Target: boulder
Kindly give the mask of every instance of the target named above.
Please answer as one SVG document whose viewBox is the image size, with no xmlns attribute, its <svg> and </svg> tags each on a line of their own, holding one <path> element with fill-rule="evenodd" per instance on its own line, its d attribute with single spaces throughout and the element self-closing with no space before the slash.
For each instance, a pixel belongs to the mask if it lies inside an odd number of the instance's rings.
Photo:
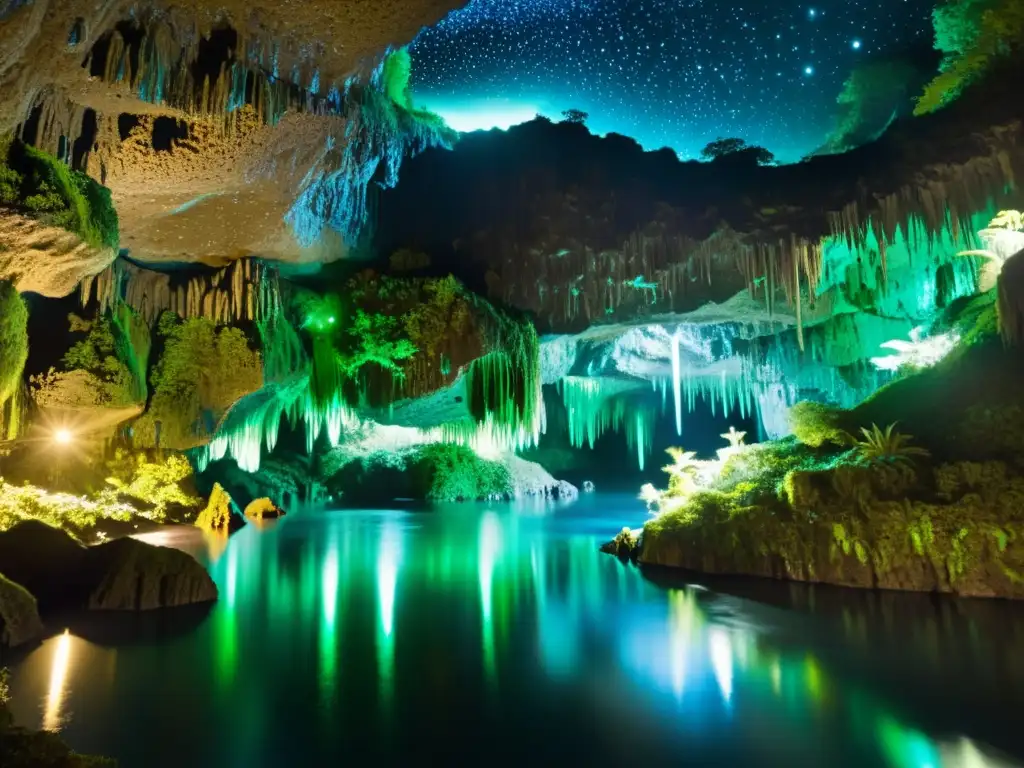
<svg viewBox="0 0 1024 768">
<path fill-rule="evenodd" d="M 181 551 L 147 544 L 130 538 L 122 538 L 93 547 L 84 547 L 64 532 L 37 521 L 25 521 L 0 534 L 0 571 L 34 596 L 44 614 L 54 609 L 143 610 L 208 602 L 217 599 L 217 590 L 205 569 L 189 555 Z"/>
<path fill-rule="evenodd" d="M 38 602 L 43 613 L 52 608 L 77 603 L 82 594 L 77 576 L 82 564 L 85 550 L 83 546 L 64 531 L 35 520 L 25 520 L 0 534 L 0 571 L 9 579 L 23 586 Z"/>
<path fill-rule="evenodd" d="M 123 538 L 90 548 L 86 551 L 84 575 L 89 586 L 85 607 L 91 610 L 150 610 L 216 601 L 218 595 L 217 588 L 207 572 L 194 558 L 179 550 L 151 545 L 129 538 Z"/>
<path fill-rule="evenodd" d="M 43 626 L 39 615 L 35 598 L 21 586 L 0 575 L 0 647 L 14 647 L 36 639 L 43 633 Z"/>
<path fill-rule="evenodd" d="M 268 498 L 265 497 L 256 499 L 249 503 L 244 510 L 244 517 L 256 521 L 260 521 L 279 518 L 285 515 L 284 511 Z"/>
<path fill-rule="evenodd" d="M 640 536 L 626 526 L 614 538 L 600 547 L 600 551 L 608 554 L 612 554 L 624 561 L 636 558 L 639 546 Z"/>
<path fill-rule="evenodd" d="M 215 483 L 206 507 L 200 514 L 196 521 L 195 525 L 209 532 L 230 534 L 244 526 L 244 520 L 236 511 L 231 497 L 219 483 Z"/>
</svg>

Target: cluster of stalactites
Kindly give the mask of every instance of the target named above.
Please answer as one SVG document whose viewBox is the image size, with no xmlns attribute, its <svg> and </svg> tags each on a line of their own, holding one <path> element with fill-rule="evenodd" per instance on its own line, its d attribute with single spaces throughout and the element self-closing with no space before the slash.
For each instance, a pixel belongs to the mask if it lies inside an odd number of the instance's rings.
<svg viewBox="0 0 1024 768">
<path fill-rule="evenodd" d="M 326 227 L 338 232 L 347 244 L 356 245 L 367 218 L 367 195 L 371 182 L 388 189 L 397 185 L 400 166 L 404 158 L 414 156 L 431 147 L 451 147 L 451 132 L 438 120 L 409 112 L 375 89 L 362 89 L 359 98 L 345 99 L 343 118 L 329 124 L 322 148 L 315 161 L 302 180 L 297 198 L 285 217 L 299 243 L 308 247 L 320 239 Z"/>
<path fill-rule="evenodd" d="M 225 117 L 225 128 L 231 129 L 231 115 L 245 103 L 252 104 L 260 122 L 273 124 L 287 111 L 337 111 L 342 96 L 337 89 L 328 89 L 323 96 L 319 72 L 315 65 L 316 45 L 300 55 L 287 57 L 292 63 L 288 71 L 282 71 L 283 54 L 278 43 L 259 38 L 248 39 L 238 32 L 236 46 L 215 76 L 196 77 L 193 66 L 199 57 L 202 37 L 193 26 L 180 28 L 168 18 L 152 18 L 144 24 L 140 41 L 129 45 L 118 29 L 111 30 L 105 59 L 103 77 L 106 82 L 124 84 L 142 100 L 174 108 L 191 115 Z"/>
<path fill-rule="evenodd" d="M 171 311 L 184 318 L 203 318 L 222 324 L 244 321 L 257 322 L 281 313 L 280 286 L 276 269 L 254 259 L 241 259 L 220 270 L 195 276 L 183 282 L 176 281 L 172 275 L 137 266 L 119 258 L 100 274 L 84 279 L 79 287 L 83 307 L 95 299 L 102 312 L 113 307 L 117 299 L 121 299 L 151 324 L 165 311 Z"/>
<path fill-rule="evenodd" d="M 652 447 L 656 411 L 628 397 L 628 392 L 636 389 L 636 383 L 624 380 L 573 376 L 566 376 L 558 383 L 566 411 L 570 444 L 577 448 L 588 447 L 592 449 L 599 438 L 607 432 L 620 433 L 625 432 L 627 447 L 636 453 L 638 465 L 643 471 Z"/>
</svg>

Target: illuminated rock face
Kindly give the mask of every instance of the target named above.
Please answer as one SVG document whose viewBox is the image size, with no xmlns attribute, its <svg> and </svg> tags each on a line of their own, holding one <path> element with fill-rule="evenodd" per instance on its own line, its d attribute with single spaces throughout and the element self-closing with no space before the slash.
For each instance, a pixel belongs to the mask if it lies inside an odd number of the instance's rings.
<svg viewBox="0 0 1024 768">
<path fill-rule="evenodd" d="M 381 61 L 391 47 L 408 42 L 422 26 L 436 22 L 457 3 L 440 0 L 388 0 L 370 5 L 353 2 L 309 3 L 287 10 L 275 3 L 147 3 L 143 9 L 126 2 L 108 3 L 88 15 L 70 0 L 45 0 L 7 9 L 0 41 L 0 133 L 31 123 L 36 146 L 88 172 L 111 188 L 121 217 L 123 244 L 142 260 L 199 261 L 216 266 L 252 254 L 293 262 L 318 263 L 340 258 L 354 245 L 364 222 L 368 184 L 393 184 L 401 159 L 428 146 L 447 145 L 452 136 L 438 122 L 380 95 Z"/>
</svg>

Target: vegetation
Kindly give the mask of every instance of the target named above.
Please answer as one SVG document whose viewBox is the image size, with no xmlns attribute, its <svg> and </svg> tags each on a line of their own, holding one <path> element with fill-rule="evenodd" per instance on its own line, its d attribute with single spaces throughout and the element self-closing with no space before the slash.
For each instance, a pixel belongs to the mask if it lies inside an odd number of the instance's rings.
<svg viewBox="0 0 1024 768">
<path fill-rule="evenodd" d="M 10 399 L 21 385 L 22 374 L 28 355 L 28 313 L 26 304 L 12 283 L 0 280 L 0 405 Z"/>
<path fill-rule="evenodd" d="M 767 165 L 774 163 L 775 159 L 774 154 L 763 147 L 748 144 L 745 140 L 738 138 L 720 138 L 707 144 L 701 152 L 701 157 L 706 160 L 746 166 Z"/>
<path fill-rule="evenodd" d="M 435 443 L 423 447 L 415 459 L 411 468 L 424 492 L 424 499 L 435 501 L 463 501 L 511 498 L 514 492 L 511 478 L 507 469 L 502 463 L 483 459 L 469 448 L 455 444 Z"/>
<path fill-rule="evenodd" d="M 949 104 L 957 98 L 969 84 L 977 80 L 1001 57 L 1013 52 L 1024 40 L 1024 0 L 947 0 L 933 9 L 933 24 L 935 32 L 935 46 L 942 54 L 941 72 L 926 87 L 918 99 L 915 114 L 929 113 Z"/>
<path fill-rule="evenodd" d="M 0 205 L 10 206 L 50 224 L 75 233 L 91 246 L 117 249 L 119 245 L 119 227 L 116 213 L 111 202 L 110 191 L 82 173 L 70 170 L 67 165 L 51 155 L 7 136 L 0 138 Z"/>
<path fill-rule="evenodd" d="M 191 510 L 199 506 L 201 499 L 192 493 L 193 471 L 189 460 L 180 454 L 171 454 L 153 462 L 143 453 L 133 453 L 117 450 L 113 459 L 106 463 L 111 474 L 106 481 L 117 498 L 127 497 L 139 506 L 149 510 L 152 517 L 162 521 L 170 510 Z"/>
<path fill-rule="evenodd" d="M 842 446 L 849 443 L 850 437 L 844 423 L 844 413 L 839 409 L 813 401 L 803 401 L 794 405 L 789 411 L 789 421 L 793 434 L 801 444 L 814 448 L 819 448 L 825 445 Z"/>
<path fill-rule="evenodd" d="M 68 317 L 71 334 L 80 336 L 62 358 L 63 370 L 50 369 L 46 374 L 33 377 L 34 398 L 38 404 L 62 407 L 122 407 L 145 402 L 147 393 L 146 373 L 149 351 L 148 327 L 126 304 L 119 304 L 117 308 L 91 321 L 85 320 L 73 314 Z"/>
<path fill-rule="evenodd" d="M 381 86 L 384 94 L 398 105 L 407 109 L 412 109 L 412 103 L 410 87 L 412 64 L 408 49 L 403 47 L 391 52 L 385 59 L 381 74 Z"/>
<path fill-rule="evenodd" d="M 153 394 L 146 414 L 134 424 L 136 440 L 142 445 L 152 445 L 181 450 L 192 447 L 213 430 L 221 417 L 238 399 L 262 387 L 262 363 L 260 353 L 251 349 L 244 333 L 236 327 L 219 327 L 205 318 L 182 319 L 167 311 L 159 319 L 157 332 L 164 346 L 150 377 Z"/>
<path fill-rule="evenodd" d="M 23 520 L 39 520 L 53 527 L 62 529 L 82 538 L 91 538 L 99 524 L 105 521 L 127 522 L 137 517 L 145 517 L 135 507 L 117 502 L 108 497 L 95 500 L 64 493 L 52 493 L 30 485 L 18 486 L 8 484 L 0 477 L 0 531 L 6 530 Z"/>
<path fill-rule="evenodd" d="M 10 694 L 7 669 L 0 669 L 0 764 L 7 768 L 113 768 L 117 762 L 105 758 L 76 754 L 62 741 L 57 733 L 46 731 L 32 731 L 15 725 L 9 709 Z"/>
<path fill-rule="evenodd" d="M 589 114 L 587 112 L 577 109 L 568 109 L 562 112 L 564 122 L 573 124 L 584 125 L 589 118 Z"/>
<path fill-rule="evenodd" d="M 870 429 L 864 428 L 860 429 L 865 438 L 855 442 L 855 448 L 863 462 L 870 464 L 881 463 L 897 464 L 904 463 L 911 463 L 914 458 L 922 458 L 930 456 L 930 452 L 924 448 L 910 445 L 912 438 L 908 435 L 894 431 L 895 423 L 891 423 L 884 431 L 874 423 Z"/>
</svg>

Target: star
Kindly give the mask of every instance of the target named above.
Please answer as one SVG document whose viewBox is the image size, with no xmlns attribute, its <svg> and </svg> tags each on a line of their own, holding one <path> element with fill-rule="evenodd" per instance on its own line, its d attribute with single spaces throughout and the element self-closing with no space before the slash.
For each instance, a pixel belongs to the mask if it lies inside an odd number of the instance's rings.
<svg viewBox="0 0 1024 768">
<path fill-rule="evenodd" d="M 851 44 L 851 47 L 855 50 L 859 50 L 862 46 L 862 41 L 859 39 L 854 39 Z"/>
<path fill-rule="evenodd" d="M 744 444 L 744 440 L 746 433 L 745 431 L 738 431 L 731 425 L 729 431 L 720 435 L 724 439 L 728 441 L 731 448 L 736 448 Z"/>
</svg>

